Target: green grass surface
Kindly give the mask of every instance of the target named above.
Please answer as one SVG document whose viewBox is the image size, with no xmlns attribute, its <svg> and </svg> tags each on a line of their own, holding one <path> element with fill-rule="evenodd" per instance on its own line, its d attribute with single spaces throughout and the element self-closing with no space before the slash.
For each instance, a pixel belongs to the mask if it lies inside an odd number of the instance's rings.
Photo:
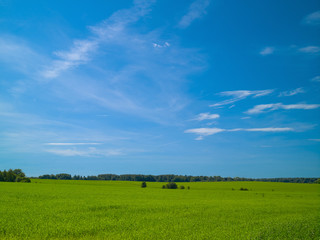
<svg viewBox="0 0 320 240">
<path fill-rule="evenodd" d="M 181 183 L 177 185 L 190 186 L 191 189 L 160 189 L 164 183 L 147 183 L 148 188 L 140 188 L 141 182 L 80 181 L 46 180 L 32 180 L 32 183 L 8 183 L 0 182 L 0 239 L 167 239 L 304 239 L 320 239 L 320 184 L 271 183 L 257 182 Z M 248 191 L 239 191 L 241 187 L 250 189 Z"/>
</svg>

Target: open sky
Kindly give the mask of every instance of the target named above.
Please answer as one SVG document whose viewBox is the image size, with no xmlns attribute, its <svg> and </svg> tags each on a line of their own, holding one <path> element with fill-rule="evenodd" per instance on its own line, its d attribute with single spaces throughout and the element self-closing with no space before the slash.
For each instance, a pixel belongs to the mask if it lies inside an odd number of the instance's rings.
<svg viewBox="0 0 320 240">
<path fill-rule="evenodd" d="M 54 0 L 40 1 L 0 0 L 0 169 L 22 168 L 28 176 L 65 172 L 70 174 L 93 175 L 104 173 L 171 174 L 243 177 L 320 177 L 320 36 L 320 4 L 318 0 L 246 1 L 214 0 L 109 1 L 99 0 L 66 1 Z"/>
</svg>

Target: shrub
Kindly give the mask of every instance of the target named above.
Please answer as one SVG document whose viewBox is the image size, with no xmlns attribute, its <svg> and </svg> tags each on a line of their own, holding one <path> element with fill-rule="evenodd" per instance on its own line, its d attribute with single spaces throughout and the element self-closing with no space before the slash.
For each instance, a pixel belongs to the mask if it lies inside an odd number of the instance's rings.
<svg viewBox="0 0 320 240">
<path fill-rule="evenodd" d="M 180 189 L 184 189 L 186 188 L 182 185 L 181 184 Z"/>
<path fill-rule="evenodd" d="M 20 182 L 26 183 L 30 183 L 32 181 L 28 178 L 22 178 Z"/>
<path fill-rule="evenodd" d="M 246 188 L 240 188 L 241 191 L 248 191 L 248 189 Z"/>
<path fill-rule="evenodd" d="M 167 187 L 164 185 L 163 184 L 162 189 L 165 189 Z"/>
<path fill-rule="evenodd" d="M 24 182 L 29 183 L 32 181 L 28 178 L 24 177 L 17 177 L 16 180 L 16 182 Z"/>
<path fill-rule="evenodd" d="M 190 186 L 186 187 L 189 189 L 187 190 L 190 190 Z"/>
<path fill-rule="evenodd" d="M 178 187 L 176 183 L 172 182 L 171 182 L 167 184 L 166 183 L 166 188 L 171 189 L 177 189 Z"/>
<path fill-rule="evenodd" d="M 146 188 L 147 186 L 146 182 L 142 182 L 141 186 L 142 188 Z"/>
</svg>

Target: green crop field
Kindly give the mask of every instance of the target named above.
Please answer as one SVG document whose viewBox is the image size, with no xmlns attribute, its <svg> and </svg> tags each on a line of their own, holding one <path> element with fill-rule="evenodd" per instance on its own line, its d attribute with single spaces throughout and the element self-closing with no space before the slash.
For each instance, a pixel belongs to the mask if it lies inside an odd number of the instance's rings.
<svg viewBox="0 0 320 240">
<path fill-rule="evenodd" d="M 100 181 L 44 180 L 33 179 L 31 183 L 16 183 L 0 182 L 0 239 L 167 239 L 306 239 L 320 239 L 320 184 L 275 183 L 255 182 L 213 182 L 179 183 L 187 189 L 161 189 L 163 183 L 147 183 L 147 188 L 141 188 L 141 182 Z M 247 188 L 249 191 L 240 191 L 239 188 Z"/>
</svg>

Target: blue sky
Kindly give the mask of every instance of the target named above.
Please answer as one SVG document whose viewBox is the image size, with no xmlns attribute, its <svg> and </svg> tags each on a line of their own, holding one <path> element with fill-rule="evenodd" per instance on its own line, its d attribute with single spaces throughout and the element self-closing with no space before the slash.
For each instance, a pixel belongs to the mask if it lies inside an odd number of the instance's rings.
<svg viewBox="0 0 320 240">
<path fill-rule="evenodd" d="M 0 169 L 21 168 L 30 176 L 64 172 L 83 175 L 110 173 L 211 175 L 250 177 L 318 177 L 320 170 L 320 94 L 320 37 L 320 1 L 229 1 L 211 0 L 171 1 L 36 1 L 0 0 Z"/>
</svg>

